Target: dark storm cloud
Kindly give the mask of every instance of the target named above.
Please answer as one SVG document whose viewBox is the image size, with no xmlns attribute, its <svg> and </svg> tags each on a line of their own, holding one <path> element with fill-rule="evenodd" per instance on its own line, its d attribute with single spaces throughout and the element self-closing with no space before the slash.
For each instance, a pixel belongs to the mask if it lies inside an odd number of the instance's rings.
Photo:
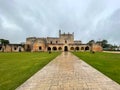
<svg viewBox="0 0 120 90">
<path fill-rule="evenodd" d="M 101 39 L 106 39 L 112 43 L 116 43 L 119 44 L 120 42 L 119 38 L 120 28 L 120 1 L 118 0 L 90 0 L 40 0 L 0 0 L 0 38 L 4 38 L 8 39 L 12 42 L 14 43 L 18 43 L 24 41 L 26 37 L 33 36 L 39 37 L 54 36 L 58 36 L 58 31 L 60 28 L 64 32 L 75 32 L 75 39 L 80 39 L 84 42 L 86 42 L 92 39 L 98 40 Z"/>
</svg>

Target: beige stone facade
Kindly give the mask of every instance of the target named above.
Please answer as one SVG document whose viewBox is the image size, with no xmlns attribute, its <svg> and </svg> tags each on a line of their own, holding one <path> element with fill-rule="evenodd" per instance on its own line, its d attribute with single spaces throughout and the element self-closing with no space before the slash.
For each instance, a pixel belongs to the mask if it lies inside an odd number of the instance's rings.
<svg viewBox="0 0 120 90">
<path fill-rule="evenodd" d="M 74 33 L 70 34 L 70 33 L 65 34 L 67 33 L 61 33 L 61 29 L 59 32 L 59 36 L 57 37 L 50 37 L 42 38 L 30 37 L 26 38 L 26 40 L 25 44 L 12 44 L 4 45 L 0 45 L 0 52 L 21 52 L 25 51 L 34 52 L 47 51 L 51 52 L 49 51 L 102 51 L 102 49 L 101 45 L 97 44 L 93 44 L 92 46 L 87 45 L 89 44 L 84 44 L 79 40 L 75 41 L 77 40 L 74 40 Z"/>
<path fill-rule="evenodd" d="M 68 34 L 64 33 L 62 34 L 60 29 L 59 33 L 59 37 L 51 37 L 43 38 L 29 37 L 26 39 L 26 43 L 25 50 L 28 51 L 34 51 L 32 52 L 39 51 L 90 51 L 91 49 L 91 47 L 90 46 L 86 44 L 82 44 L 82 42 L 80 41 L 75 41 L 74 38 L 74 33 L 70 34 L 71 33 L 66 33 Z"/>
<path fill-rule="evenodd" d="M 97 44 L 93 44 L 91 48 L 91 50 L 95 52 L 98 51 L 100 52 L 103 51 L 103 47 L 102 49 L 101 45 Z"/>
<path fill-rule="evenodd" d="M 0 45 L 0 52 L 21 52 L 25 51 L 24 46 L 25 45 L 17 44 L 9 44 L 5 45 Z"/>
</svg>

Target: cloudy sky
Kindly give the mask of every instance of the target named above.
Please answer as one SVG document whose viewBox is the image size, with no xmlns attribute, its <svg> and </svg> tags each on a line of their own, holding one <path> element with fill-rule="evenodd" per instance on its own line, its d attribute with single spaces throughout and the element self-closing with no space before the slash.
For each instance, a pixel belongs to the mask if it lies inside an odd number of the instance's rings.
<svg viewBox="0 0 120 90">
<path fill-rule="evenodd" d="M 28 37 L 34 37 L 32 36 L 39 37 L 45 37 L 49 36 L 53 37 L 57 37 L 59 29 L 61 29 L 63 33 L 64 32 L 70 32 L 70 33 L 74 32 L 75 34 L 75 39 L 77 40 L 81 40 L 85 43 L 92 39 L 97 40 L 107 39 L 111 44 L 120 44 L 120 0 L 0 0 L 0 38 L 9 39 L 11 43 L 16 43 L 25 42 L 27 36 Z"/>
</svg>

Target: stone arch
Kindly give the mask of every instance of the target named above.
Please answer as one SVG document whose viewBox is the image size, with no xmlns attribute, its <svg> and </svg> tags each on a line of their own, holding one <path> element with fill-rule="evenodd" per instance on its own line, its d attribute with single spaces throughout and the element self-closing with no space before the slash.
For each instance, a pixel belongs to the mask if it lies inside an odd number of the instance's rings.
<svg viewBox="0 0 120 90">
<path fill-rule="evenodd" d="M 51 51 L 51 47 L 48 47 L 47 50 L 50 51 Z"/>
<path fill-rule="evenodd" d="M 19 46 L 18 48 L 20 53 L 22 51 L 21 48 L 23 47 Z"/>
<path fill-rule="evenodd" d="M 39 46 L 39 50 L 42 50 L 42 48 L 43 47 Z"/>
<path fill-rule="evenodd" d="M 29 45 L 27 45 L 27 47 L 26 51 L 31 51 L 31 46 Z"/>
<path fill-rule="evenodd" d="M 19 50 L 20 53 L 22 51 L 20 47 Z"/>
<path fill-rule="evenodd" d="M 89 48 L 88 46 L 86 47 L 85 48 L 86 51 L 90 49 Z"/>
<path fill-rule="evenodd" d="M 14 50 L 17 50 L 17 47 L 14 47 Z"/>
<path fill-rule="evenodd" d="M 81 47 L 81 50 L 84 50 L 84 47 Z"/>
<path fill-rule="evenodd" d="M 64 48 L 64 51 L 68 51 L 68 47 L 66 45 Z"/>
<path fill-rule="evenodd" d="M 70 50 L 74 50 L 74 47 L 71 47 Z"/>
<path fill-rule="evenodd" d="M 77 47 L 74 49 L 78 51 L 79 49 L 79 47 Z"/>
<path fill-rule="evenodd" d="M 56 51 L 57 49 L 57 47 L 53 47 L 52 50 Z"/>
<path fill-rule="evenodd" d="M 62 47 L 59 47 L 58 50 L 61 51 L 62 49 Z"/>
</svg>

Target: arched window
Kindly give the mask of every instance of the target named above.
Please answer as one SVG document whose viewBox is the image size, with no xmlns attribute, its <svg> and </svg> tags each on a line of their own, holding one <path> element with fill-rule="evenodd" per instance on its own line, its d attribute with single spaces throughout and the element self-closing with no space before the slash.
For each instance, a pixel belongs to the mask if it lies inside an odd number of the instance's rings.
<svg viewBox="0 0 120 90">
<path fill-rule="evenodd" d="M 58 49 L 55 47 L 53 47 L 53 50 L 56 51 Z"/>
<path fill-rule="evenodd" d="M 48 51 L 51 51 L 51 47 L 48 47 Z"/>
<path fill-rule="evenodd" d="M 74 47 L 71 47 L 70 50 L 74 50 Z"/>
<path fill-rule="evenodd" d="M 85 50 L 89 50 L 89 49 L 88 45 L 86 48 L 85 46 Z"/>
<path fill-rule="evenodd" d="M 58 50 L 62 50 L 61 46 L 60 48 L 59 46 Z"/>
<path fill-rule="evenodd" d="M 76 47 L 75 50 L 79 50 L 79 47 Z"/>
<path fill-rule="evenodd" d="M 84 50 L 84 47 L 81 47 L 81 50 Z"/>
</svg>

